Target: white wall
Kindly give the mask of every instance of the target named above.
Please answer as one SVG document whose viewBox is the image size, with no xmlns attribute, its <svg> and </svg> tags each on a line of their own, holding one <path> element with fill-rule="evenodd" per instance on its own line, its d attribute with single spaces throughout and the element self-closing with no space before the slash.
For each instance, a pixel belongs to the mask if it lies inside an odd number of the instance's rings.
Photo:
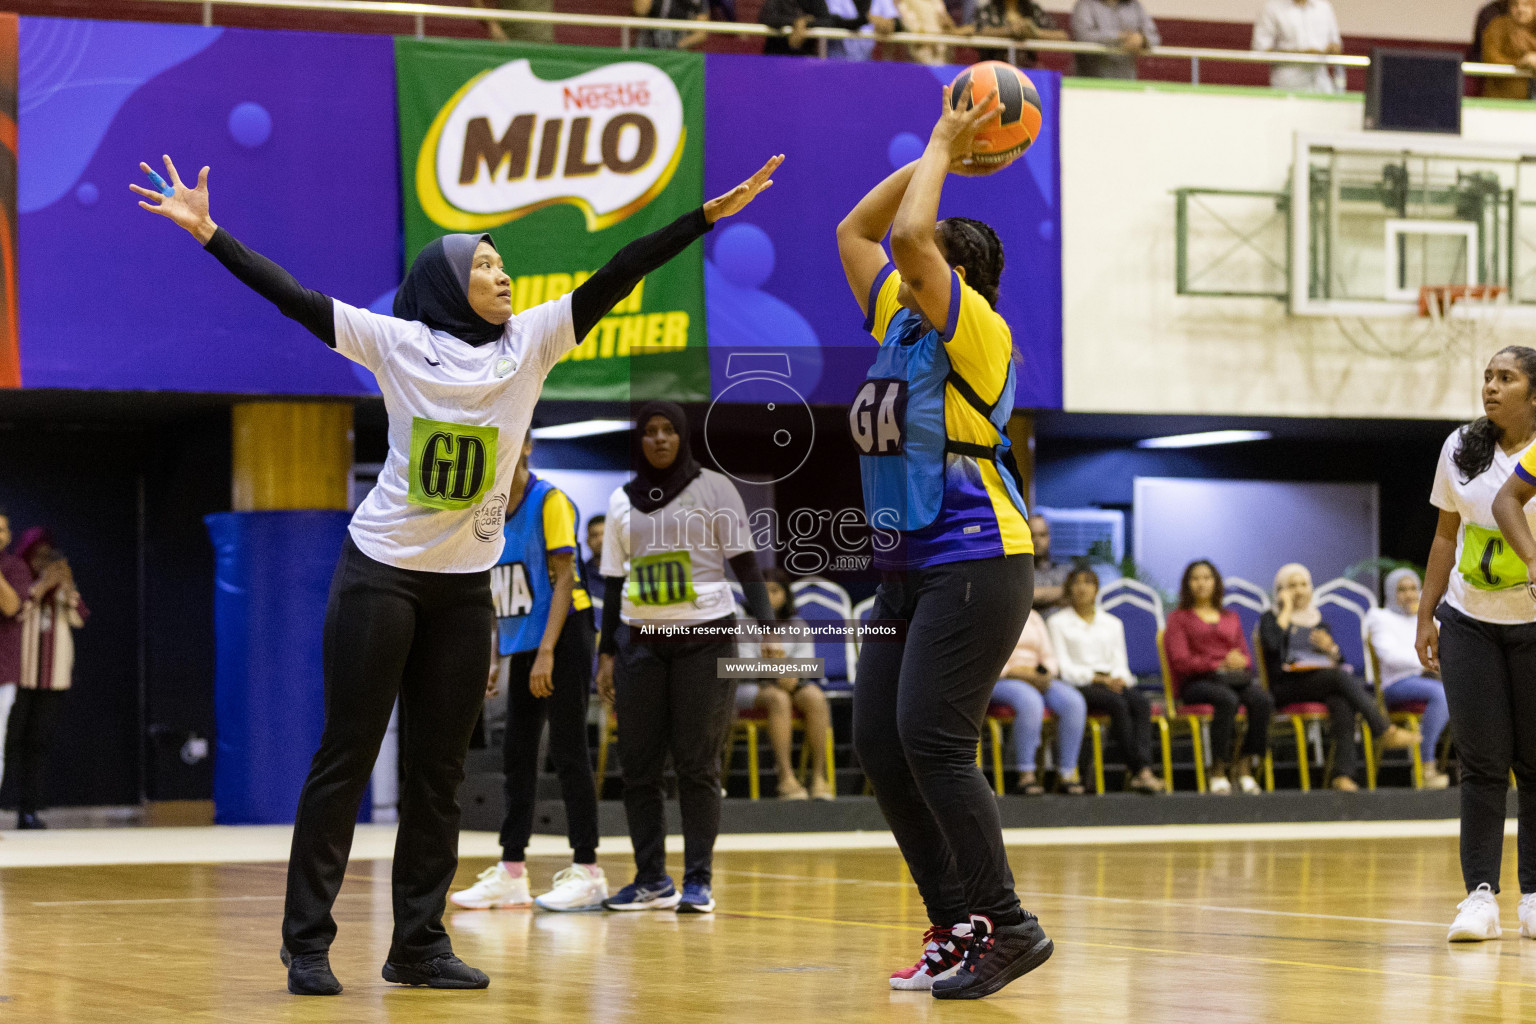
<svg viewBox="0 0 1536 1024">
<path fill-rule="evenodd" d="M 1486 0 L 1332 0 L 1343 35 L 1379 38 L 1469 42 L 1477 13 Z M 1264 0 L 1141 0 L 1154 18 L 1227 22 L 1254 22 Z M 1053 0 L 1048 9 L 1068 13 L 1071 5 Z"/>
<path fill-rule="evenodd" d="M 1290 317 L 1278 300 L 1179 297 L 1175 293 L 1175 189 L 1182 187 L 1283 190 L 1290 171 L 1295 131 L 1358 131 L 1362 121 L 1361 97 L 1303 98 L 1257 91 L 1141 86 L 1118 88 L 1066 79 L 1062 101 L 1062 133 L 1065 408 L 1072 411 L 1382 417 L 1469 418 L 1475 415 L 1480 369 L 1490 352 L 1511 339 L 1531 343 L 1529 330 L 1517 338 L 1507 323 L 1505 337 L 1482 351 L 1426 362 L 1405 362 L 1363 354 L 1328 320 Z M 1536 139 L 1536 108 L 1473 104 L 1464 111 L 1465 137 L 1489 142 Z"/>
</svg>

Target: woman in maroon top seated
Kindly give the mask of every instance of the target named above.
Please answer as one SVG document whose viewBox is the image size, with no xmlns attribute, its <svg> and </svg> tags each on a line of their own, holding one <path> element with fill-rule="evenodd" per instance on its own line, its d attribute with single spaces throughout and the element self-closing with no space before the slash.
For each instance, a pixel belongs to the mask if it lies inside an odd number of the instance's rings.
<svg viewBox="0 0 1536 1024">
<path fill-rule="evenodd" d="M 1178 608 L 1167 617 L 1165 643 L 1175 696 L 1184 704 L 1204 704 L 1213 707 L 1210 735 L 1213 764 L 1209 792 L 1230 795 L 1234 781 L 1245 794 L 1261 792 L 1254 774 L 1267 751 L 1274 702 L 1266 688 L 1256 684 L 1251 653 L 1238 614 L 1222 607 L 1223 580 L 1213 563 L 1202 559 L 1189 564 L 1182 575 Z M 1247 709 L 1248 723 L 1241 750 L 1233 754 L 1236 717 L 1239 706 Z"/>
</svg>

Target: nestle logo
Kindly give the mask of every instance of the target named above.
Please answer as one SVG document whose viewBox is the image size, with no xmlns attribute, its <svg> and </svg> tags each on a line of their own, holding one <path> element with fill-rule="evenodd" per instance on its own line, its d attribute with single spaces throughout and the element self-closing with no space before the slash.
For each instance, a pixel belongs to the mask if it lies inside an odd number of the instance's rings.
<svg viewBox="0 0 1536 1024">
<path fill-rule="evenodd" d="M 563 88 L 564 109 L 587 110 L 645 106 L 650 104 L 649 83 L 642 81 L 625 83 L 593 83 Z"/>
</svg>

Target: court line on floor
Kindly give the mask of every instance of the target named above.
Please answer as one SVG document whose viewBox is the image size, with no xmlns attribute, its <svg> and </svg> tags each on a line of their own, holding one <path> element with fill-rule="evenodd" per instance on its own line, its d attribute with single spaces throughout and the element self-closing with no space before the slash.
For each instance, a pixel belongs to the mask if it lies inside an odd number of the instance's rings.
<svg viewBox="0 0 1536 1024">
<path fill-rule="evenodd" d="M 1536 983 L 1480 978 L 1471 979 L 1463 977 L 1315 962 L 1190 950 L 1180 950 L 1068 939 L 1056 939 L 1056 945 L 1069 948 L 1073 946 L 1201 959 L 1217 959 L 1271 966 L 1283 966 L 1385 976 L 1464 983 L 1471 981 L 1501 986 L 1536 990 Z M 920 925 L 903 925 L 811 917 L 767 912 L 731 911 L 723 915 L 728 917 L 759 918 L 846 927 L 858 927 L 911 932 Z"/>
<path fill-rule="evenodd" d="M 1437 922 L 1314 913 L 1219 905 L 1199 904 L 1166 899 L 1111 897 L 1037 890 L 1017 890 L 1018 895 L 1122 904 L 1161 906 L 1182 909 L 1336 921 L 1445 928 L 1445 922 Z M 731 870 L 716 870 L 716 875 L 756 877 L 784 881 L 870 885 L 884 887 L 906 887 L 914 883 L 850 878 L 822 878 L 811 876 Z"/>
</svg>

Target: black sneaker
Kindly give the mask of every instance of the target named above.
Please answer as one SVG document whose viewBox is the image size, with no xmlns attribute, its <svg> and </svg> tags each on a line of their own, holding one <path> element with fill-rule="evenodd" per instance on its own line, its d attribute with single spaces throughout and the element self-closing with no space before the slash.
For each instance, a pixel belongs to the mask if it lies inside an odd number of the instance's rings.
<svg viewBox="0 0 1536 1024">
<path fill-rule="evenodd" d="M 469 966 L 452 953 L 445 953 L 423 961 L 407 964 L 386 961 L 382 971 L 382 978 L 390 983 L 445 989 L 483 989 L 488 987 L 489 979 L 484 972 Z"/>
<path fill-rule="evenodd" d="M 989 918 L 974 914 L 971 918 L 972 934 L 959 969 L 953 976 L 933 982 L 932 995 L 940 999 L 979 999 L 995 993 L 1013 981 L 1046 962 L 1053 953 L 1053 944 L 1032 916 L 1023 924 L 994 927 Z"/>
<path fill-rule="evenodd" d="M 284 945 L 280 951 L 280 958 L 284 966 L 288 968 L 288 990 L 295 995 L 336 995 L 342 993 L 342 986 L 331 971 L 327 952 L 321 952 L 292 956 Z"/>
</svg>

